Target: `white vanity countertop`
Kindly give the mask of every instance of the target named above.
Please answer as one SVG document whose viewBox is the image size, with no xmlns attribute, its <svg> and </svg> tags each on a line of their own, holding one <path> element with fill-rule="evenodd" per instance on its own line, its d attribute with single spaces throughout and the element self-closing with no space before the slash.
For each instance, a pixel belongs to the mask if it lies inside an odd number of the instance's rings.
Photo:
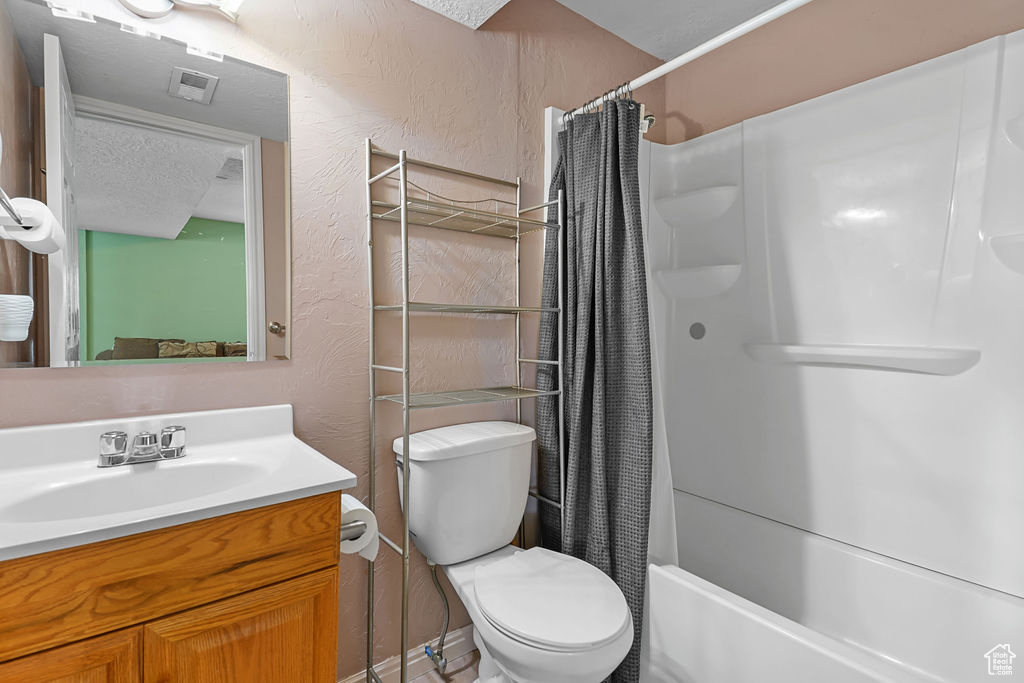
<svg viewBox="0 0 1024 683">
<path fill-rule="evenodd" d="M 293 433 L 291 405 L 177 414 L 0 430 L 0 561 L 105 540 L 353 487 L 357 477 L 299 440 Z M 102 469 L 97 467 L 99 437 L 104 431 L 121 430 L 132 436 L 142 430 L 158 432 L 163 426 L 184 425 L 187 431 L 186 456 L 180 459 Z"/>
</svg>

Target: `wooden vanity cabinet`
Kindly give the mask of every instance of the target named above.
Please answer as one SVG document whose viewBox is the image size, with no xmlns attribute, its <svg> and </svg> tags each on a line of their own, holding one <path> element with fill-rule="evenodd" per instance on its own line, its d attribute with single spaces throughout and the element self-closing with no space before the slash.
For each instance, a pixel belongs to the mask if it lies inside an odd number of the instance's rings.
<svg viewBox="0 0 1024 683">
<path fill-rule="evenodd" d="M 340 495 L 334 492 L 88 545 L 0 562 L 0 683 L 336 683 Z"/>
<path fill-rule="evenodd" d="M 0 664 L 0 683 L 140 683 L 141 628 L 131 628 L 78 642 Z"/>
<path fill-rule="evenodd" d="M 338 571 L 335 567 L 146 624 L 144 628 L 144 683 L 215 683 L 253 681 L 335 682 Z"/>
</svg>

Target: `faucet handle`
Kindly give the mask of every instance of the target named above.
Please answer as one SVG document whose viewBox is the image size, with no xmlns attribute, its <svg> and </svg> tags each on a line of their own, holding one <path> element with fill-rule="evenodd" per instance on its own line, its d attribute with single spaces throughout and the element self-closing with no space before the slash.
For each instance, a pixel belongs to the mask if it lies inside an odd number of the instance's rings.
<svg viewBox="0 0 1024 683">
<path fill-rule="evenodd" d="M 127 433 L 123 431 L 111 431 L 101 434 L 99 449 L 100 467 L 109 467 L 123 464 L 128 459 L 127 448 Z"/>
<path fill-rule="evenodd" d="M 168 426 L 161 430 L 160 441 L 160 453 L 163 459 L 168 459 L 178 458 L 185 455 L 186 428 L 182 426 Z"/>
<path fill-rule="evenodd" d="M 101 434 L 100 439 L 100 455 L 117 455 L 124 454 L 127 450 L 127 433 L 123 431 L 112 431 Z"/>
<path fill-rule="evenodd" d="M 154 455 L 158 452 L 157 436 L 151 432 L 145 431 L 141 431 L 134 437 L 132 447 L 132 455 L 138 461 L 139 456 L 144 457 Z"/>
</svg>

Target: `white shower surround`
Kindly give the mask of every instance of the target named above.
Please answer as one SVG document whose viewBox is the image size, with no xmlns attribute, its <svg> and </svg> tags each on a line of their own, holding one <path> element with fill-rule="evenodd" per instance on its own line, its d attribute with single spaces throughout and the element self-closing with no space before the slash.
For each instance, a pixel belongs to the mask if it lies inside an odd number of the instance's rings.
<svg viewBox="0 0 1024 683">
<path fill-rule="evenodd" d="M 1011 539 L 1024 538 L 1024 419 L 1024 315 L 1024 250 L 1024 191 L 1024 88 L 1024 32 L 1000 38 L 674 146 L 642 143 L 641 178 L 651 275 L 651 303 L 675 492 L 680 567 L 790 619 L 901 665 L 904 671 L 951 683 L 989 680 L 983 654 L 999 643 L 1024 644 L 1024 545 Z M 695 322 L 707 328 L 703 340 L 690 337 Z"/>
</svg>

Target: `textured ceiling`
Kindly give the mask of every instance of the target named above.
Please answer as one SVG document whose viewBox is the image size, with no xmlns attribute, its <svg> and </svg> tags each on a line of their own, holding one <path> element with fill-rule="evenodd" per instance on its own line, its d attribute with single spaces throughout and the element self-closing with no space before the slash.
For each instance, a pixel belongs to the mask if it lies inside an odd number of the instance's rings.
<svg viewBox="0 0 1024 683">
<path fill-rule="evenodd" d="M 780 3 L 778 0 L 556 0 L 580 15 L 646 52 L 667 61 Z M 477 29 L 510 0 L 411 0 L 473 29 Z"/>
<path fill-rule="evenodd" d="M 596 24 L 646 52 L 667 61 L 780 3 L 780 0 L 557 0 L 562 4 Z"/>
<path fill-rule="evenodd" d="M 244 223 L 244 189 L 241 177 L 223 179 L 216 176 L 211 182 L 206 194 L 201 199 L 193 212 L 194 217 L 239 223 Z"/>
<path fill-rule="evenodd" d="M 183 43 L 166 38 L 159 40 L 122 31 L 119 24 L 98 18 L 96 23 L 55 17 L 49 7 L 34 0 L 7 0 L 7 6 L 33 82 L 40 86 L 43 81 L 43 33 L 49 33 L 59 37 L 73 93 L 150 111 L 281 141 L 288 141 L 288 84 L 287 75 L 225 56 L 222 62 L 188 54 Z M 221 77 L 210 105 L 205 105 L 170 96 L 167 92 L 172 69 L 175 65 Z"/>
<path fill-rule="evenodd" d="M 75 124 L 74 158 L 75 166 L 74 182 L 78 228 L 174 239 L 192 216 L 242 222 L 242 186 L 238 179 L 216 180 L 227 159 L 242 157 L 240 148 L 165 132 L 97 119 L 78 117 Z"/>
<path fill-rule="evenodd" d="M 506 4 L 510 0 L 412 0 L 413 2 L 434 11 L 475 30 L 479 27 Z"/>
</svg>

